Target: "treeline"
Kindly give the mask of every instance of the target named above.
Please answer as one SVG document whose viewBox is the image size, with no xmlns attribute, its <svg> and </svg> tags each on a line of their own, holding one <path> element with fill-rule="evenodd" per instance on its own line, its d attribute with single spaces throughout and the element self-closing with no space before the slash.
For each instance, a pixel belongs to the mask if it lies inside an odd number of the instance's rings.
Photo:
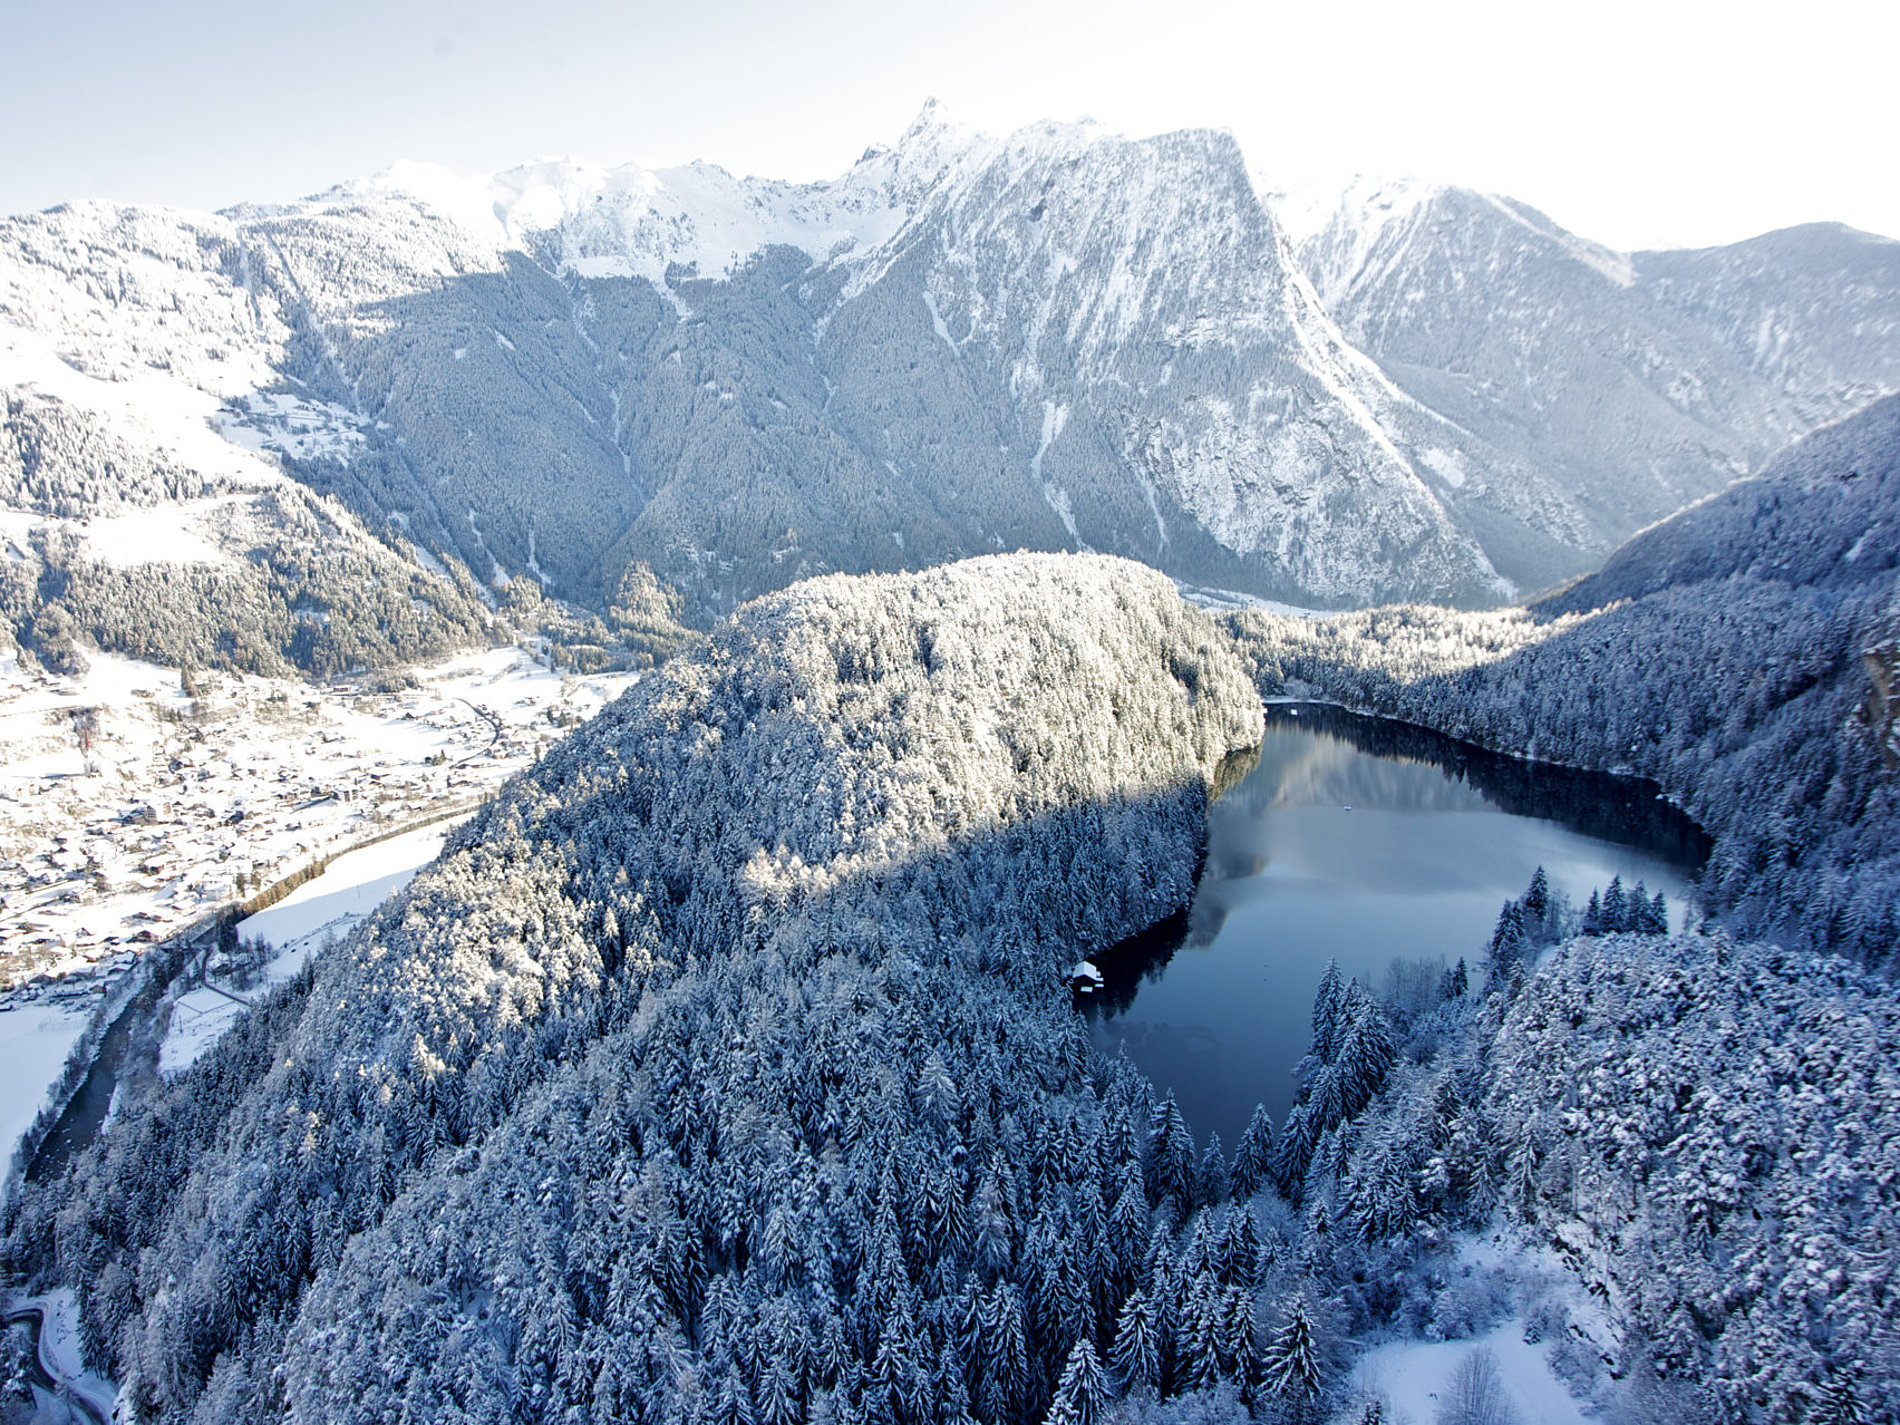
<svg viewBox="0 0 1900 1425">
<path fill-rule="evenodd" d="M 8 396 L 0 413 L 0 506 L 43 519 L 18 536 L 10 557 L 0 560 L 0 619 L 15 645 L 53 672 L 83 672 L 88 650 L 105 650 L 179 667 L 215 667 L 254 673 L 324 677 L 357 670 L 395 668 L 504 636 L 537 638 L 554 664 L 575 673 L 652 666 L 691 641 L 680 596 L 638 561 L 623 569 L 598 613 L 547 597 L 533 577 L 512 579 L 494 609 L 459 558 L 419 554 L 394 524 L 380 539 L 335 501 L 289 481 L 260 488 L 185 467 L 162 448 L 134 448 L 88 415 L 54 398 L 27 393 Z M 93 556 L 85 539 L 94 519 L 151 520 L 154 540 L 186 513 L 226 555 L 216 560 L 128 562 Z"/>
<path fill-rule="evenodd" d="M 264 674 L 325 676 L 361 668 L 389 668 L 487 642 L 489 618 L 478 591 L 462 570 L 448 576 L 428 571 L 371 537 L 349 517 L 292 484 L 254 492 L 243 515 L 248 557 L 221 562 L 113 564 L 89 556 L 79 530 L 59 525 L 35 527 L 28 560 L 7 566 L 3 601 L 14 639 L 54 672 L 82 672 L 87 649 L 115 652 L 173 666 L 202 666 Z"/>
</svg>

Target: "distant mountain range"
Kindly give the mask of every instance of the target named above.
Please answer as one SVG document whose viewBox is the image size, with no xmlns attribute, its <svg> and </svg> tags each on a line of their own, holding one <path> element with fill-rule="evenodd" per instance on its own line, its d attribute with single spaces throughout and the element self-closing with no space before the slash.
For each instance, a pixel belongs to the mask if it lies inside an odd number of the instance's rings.
<svg viewBox="0 0 1900 1425">
<path fill-rule="evenodd" d="M 1092 549 L 1140 558 L 1186 583 L 1325 607 L 1407 598 L 1491 604 L 1592 569 L 1627 534 L 1746 473 L 1782 444 L 1900 386 L 1900 243 L 1827 226 L 1700 252 L 1616 254 L 1568 233 L 1520 203 L 1456 189 L 1360 184 L 1317 211 L 1262 199 L 1232 138 L 1202 131 L 1131 141 L 1085 126 L 1038 125 L 998 141 L 954 128 L 931 106 L 890 149 L 873 148 L 838 181 L 805 186 L 734 177 L 708 164 L 664 171 L 548 163 L 470 179 L 411 164 L 294 204 L 203 214 L 85 202 L 0 222 L 0 497 L 18 585 L 46 578 L 48 529 L 64 532 L 63 570 L 117 557 L 79 522 L 137 507 L 171 510 L 140 559 L 238 575 L 275 536 L 200 507 L 211 496 L 252 505 L 286 474 L 326 505 L 326 551 L 359 550 L 353 569 L 398 557 L 404 604 L 431 607 L 430 627 L 464 628 L 477 589 L 532 575 L 559 597 L 604 608 L 642 562 L 680 589 L 701 620 L 809 573 L 911 568 L 995 549 Z M 118 470 L 169 473 L 102 480 L 85 458 L 49 501 L 29 423 L 74 431 L 61 456 L 110 442 Z M 263 593 L 309 624 L 337 600 L 292 581 Z M 78 632 L 108 642 L 116 625 L 77 606 Z"/>
</svg>

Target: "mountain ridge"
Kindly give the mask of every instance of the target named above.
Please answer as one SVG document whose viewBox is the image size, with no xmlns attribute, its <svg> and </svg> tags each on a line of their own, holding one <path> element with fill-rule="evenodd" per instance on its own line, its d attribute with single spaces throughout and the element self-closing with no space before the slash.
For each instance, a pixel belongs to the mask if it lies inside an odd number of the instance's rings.
<svg viewBox="0 0 1900 1425">
<path fill-rule="evenodd" d="M 1790 327 L 1786 311 L 1838 282 L 1840 242 L 1629 258 L 1575 237 L 1511 199 L 1456 198 L 1458 223 L 1367 268 L 1391 226 L 1333 217 L 1320 237 L 1296 243 L 1230 134 L 1199 130 L 1128 140 L 1091 125 L 1038 124 L 997 140 L 954 127 L 933 104 L 899 138 L 826 183 L 736 178 L 710 163 L 667 169 L 546 162 L 467 179 L 413 163 L 288 204 L 239 205 L 216 215 L 85 202 L 0 222 L 0 386 L 75 385 L 114 430 L 130 422 L 157 456 L 198 441 L 202 419 L 361 519 L 370 538 L 496 589 L 524 575 L 564 598 L 603 608 L 635 565 L 679 587 L 700 622 L 799 576 L 916 567 L 998 549 L 1097 549 L 1143 559 L 1185 582 L 1325 608 L 1407 597 L 1482 606 L 1586 572 L 1632 530 L 1726 484 L 1782 442 L 1900 384 L 1900 269 L 1877 241 L 1817 319 Z M 1511 260 L 1516 288 L 1492 293 L 1501 339 L 1443 315 L 1464 273 L 1446 254 Z M 1381 293 L 1438 272 L 1438 309 L 1394 308 Z M 1772 307 L 1782 336 L 1752 358 L 1743 351 L 1753 314 Z M 119 410 L 124 389 L 152 392 L 165 421 Z M 1405 210 L 1412 215 L 1463 190 L 1435 189 Z M 1774 276 L 1807 251 L 1819 273 Z"/>
</svg>

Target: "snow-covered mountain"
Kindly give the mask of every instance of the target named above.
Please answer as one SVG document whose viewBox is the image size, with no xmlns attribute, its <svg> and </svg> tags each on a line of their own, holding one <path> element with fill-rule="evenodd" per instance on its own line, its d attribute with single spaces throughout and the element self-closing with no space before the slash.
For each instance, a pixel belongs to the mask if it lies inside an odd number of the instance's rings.
<svg viewBox="0 0 1900 1425">
<path fill-rule="evenodd" d="M 1484 603 L 1588 569 L 1629 530 L 1721 486 L 1768 448 L 1900 383 L 1895 243 L 1774 237 L 1714 253 L 1617 256 L 1580 242 L 1515 204 L 1445 191 L 1382 215 L 1351 204 L 1301 246 L 1311 282 L 1230 137 L 1198 131 L 1130 141 L 1087 126 L 1038 125 L 999 141 L 953 127 L 931 106 L 891 148 L 874 148 L 837 181 L 798 187 L 697 165 L 667 170 L 547 163 L 470 179 L 411 163 L 294 204 L 206 214 L 82 203 L 0 223 L 0 384 L 18 401 L 52 399 L 168 468 L 207 473 L 248 450 L 363 522 L 418 574 L 464 566 L 486 584 L 530 573 L 561 595 L 603 605 L 641 561 L 680 586 L 703 616 L 812 572 L 914 567 L 999 548 L 1090 548 L 1135 556 L 1193 584 L 1331 606 L 1405 597 Z"/>
<path fill-rule="evenodd" d="M 1453 187 L 1361 179 L 1330 207 L 1307 200 L 1278 203 L 1326 310 L 1396 385 L 1562 492 L 1584 513 L 1593 538 L 1616 541 L 1761 465 L 1772 452 L 1900 387 L 1900 243 L 1835 225 L 1798 227 L 1722 248 L 1625 254 L 1588 242 L 1515 200 Z"/>
</svg>

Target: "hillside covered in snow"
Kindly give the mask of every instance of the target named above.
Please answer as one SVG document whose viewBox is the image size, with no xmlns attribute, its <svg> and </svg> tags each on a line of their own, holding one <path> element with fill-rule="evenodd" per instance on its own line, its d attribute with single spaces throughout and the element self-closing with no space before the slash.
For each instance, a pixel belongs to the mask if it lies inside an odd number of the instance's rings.
<svg viewBox="0 0 1900 1425">
<path fill-rule="evenodd" d="M 1039 125 L 996 140 L 955 128 L 932 107 L 899 139 L 826 184 L 737 179 L 710 164 L 656 171 L 549 163 L 468 179 L 410 163 L 297 203 L 206 214 L 85 202 L 0 222 L 0 383 L 9 394 L 0 470 L 13 583 L 60 607 L 43 630 L 12 599 L 8 615 L 25 643 L 226 660 L 165 623 L 162 605 L 238 630 L 252 661 L 316 668 L 401 659 L 466 641 L 484 589 L 523 576 L 606 617 L 657 574 L 700 620 L 817 572 L 914 568 L 998 549 L 1096 549 L 1141 559 L 1185 582 L 1331 608 L 1404 598 L 1487 605 L 1590 569 L 1631 529 L 1719 488 L 1777 446 L 1900 384 L 1896 244 L 1843 232 L 1778 235 L 1704 254 L 1609 254 L 1507 201 L 1448 191 L 1390 208 L 1348 203 L 1316 233 L 1282 224 L 1227 135 L 1193 131 L 1131 141 L 1088 126 Z"/>
<path fill-rule="evenodd" d="M 394 902 L 151 1098 L 125 1109 L 61 1194 L 28 1195 L 11 1243 L 75 1279 L 88 1349 L 148 1419 L 374 1419 L 399 1408 L 488 1420 L 585 1408 L 602 1420 L 765 1388 L 785 1399 L 856 1401 L 883 1371 L 906 1396 L 943 1387 L 947 1345 L 979 1308 L 999 1344 L 969 1389 L 991 1421 L 1046 1402 L 1074 1339 L 1073 1302 L 1042 1278 L 1083 1249 L 1068 1215 L 1122 1204 L 1117 1251 L 1131 1268 L 1146 1247 L 1149 1192 L 1125 1138 L 1134 1087 L 1092 1063 L 1065 984 L 1070 961 L 1173 912 L 1189 898 L 1209 791 L 1225 758 L 1260 738 L 1259 702 L 1219 631 L 1154 572 L 1107 558 L 995 557 L 915 576 L 811 581 L 749 607 L 699 651 L 674 658 L 515 781 Z"/>
<path fill-rule="evenodd" d="M 1256 692 L 1226 635 L 1155 572 L 1105 557 L 997 556 L 910 576 L 823 577 L 758 601 L 641 682 L 514 780 L 393 900 L 197 1055 L 134 1091 L 62 1180 L 28 1184 L 6 1217 L 5 1260 L 41 1291 L 62 1280 L 76 1295 L 87 1361 L 148 1421 L 451 1419 L 939 1420 L 1269 1420 L 1449 1418 L 1418 1381 L 1548 1420 L 1758 1420 L 1892 1407 L 1891 1208 L 1890 996 L 1841 961 L 1687 933 L 1624 912 L 1617 888 L 1582 921 L 1537 888 L 1508 908 L 1483 969 L 1399 964 L 1387 993 L 1326 973 L 1286 1122 L 1258 1112 L 1232 1152 L 1195 1132 L 1127 1061 L 1101 1055 L 1071 1005 L 1070 966 L 1187 903 L 1213 791 L 1262 728 Z M 1467 644 L 1500 652 L 1524 621 L 1475 614 Z"/>
</svg>

